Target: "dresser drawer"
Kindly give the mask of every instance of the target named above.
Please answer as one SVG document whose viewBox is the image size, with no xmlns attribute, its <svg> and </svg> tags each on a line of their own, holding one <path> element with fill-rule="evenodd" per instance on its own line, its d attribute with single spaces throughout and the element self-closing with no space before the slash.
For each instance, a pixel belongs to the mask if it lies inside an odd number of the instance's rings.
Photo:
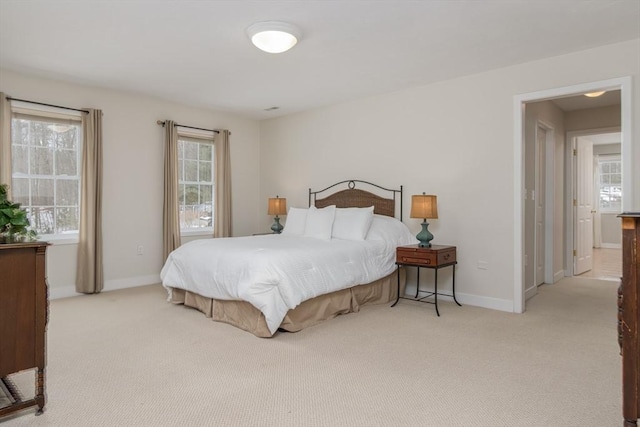
<svg viewBox="0 0 640 427">
<path fill-rule="evenodd" d="M 456 247 L 448 247 L 444 249 L 421 248 L 417 246 L 411 246 L 409 247 L 401 247 L 397 248 L 396 258 L 396 262 L 400 264 L 411 264 L 429 266 L 435 266 L 452 263 L 456 262 Z"/>
</svg>

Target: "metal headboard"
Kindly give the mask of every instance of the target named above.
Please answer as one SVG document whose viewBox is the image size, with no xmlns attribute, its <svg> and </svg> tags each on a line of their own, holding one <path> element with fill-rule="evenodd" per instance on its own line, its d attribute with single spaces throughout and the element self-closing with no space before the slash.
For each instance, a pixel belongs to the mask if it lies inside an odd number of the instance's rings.
<svg viewBox="0 0 640 427">
<path fill-rule="evenodd" d="M 399 218 L 402 222 L 403 216 L 403 185 L 398 189 L 390 189 L 366 181 L 358 180 L 346 180 L 334 184 L 321 190 L 313 191 L 309 188 L 309 206 L 323 207 L 331 205 L 335 205 L 339 208 L 352 207 L 365 207 L 374 206 L 374 213 L 394 217 L 396 216 L 396 208 L 399 197 L 399 208 L 400 214 Z M 392 198 L 385 198 L 370 192 L 356 188 L 356 184 L 364 184 L 391 193 Z M 319 194 L 346 183 L 347 188 L 319 199 Z"/>
</svg>

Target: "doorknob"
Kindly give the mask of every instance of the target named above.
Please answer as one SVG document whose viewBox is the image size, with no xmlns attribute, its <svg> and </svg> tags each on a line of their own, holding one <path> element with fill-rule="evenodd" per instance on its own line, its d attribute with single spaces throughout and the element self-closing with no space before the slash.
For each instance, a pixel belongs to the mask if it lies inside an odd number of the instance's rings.
<svg viewBox="0 0 640 427">
<path fill-rule="evenodd" d="M 591 210 L 591 213 L 594 214 L 598 211 L 595 210 Z"/>
</svg>

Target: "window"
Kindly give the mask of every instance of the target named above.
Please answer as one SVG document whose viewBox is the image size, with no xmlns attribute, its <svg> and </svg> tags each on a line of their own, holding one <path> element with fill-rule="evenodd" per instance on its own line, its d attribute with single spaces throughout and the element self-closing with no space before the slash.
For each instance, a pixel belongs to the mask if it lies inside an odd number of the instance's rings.
<svg viewBox="0 0 640 427">
<path fill-rule="evenodd" d="M 178 140 L 178 192 L 180 225 L 181 231 L 213 230 L 214 162 L 214 149 L 212 137 L 205 138 L 179 135 Z"/>
<path fill-rule="evenodd" d="M 82 134 L 81 117 L 72 115 L 14 108 L 12 116 L 11 136 L 12 146 L 12 199 L 27 209 L 31 226 L 40 236 L 51 239 L 77 237 L 79 225 L 80 186 Z"/>
<path fill-rule="evenodd" d="M 598 161 L 599 183 L 599 207 L 601 212 L 621 212 L 622 208 L 622 169 L 620 156 L 601 156 Z"/>
</svg>

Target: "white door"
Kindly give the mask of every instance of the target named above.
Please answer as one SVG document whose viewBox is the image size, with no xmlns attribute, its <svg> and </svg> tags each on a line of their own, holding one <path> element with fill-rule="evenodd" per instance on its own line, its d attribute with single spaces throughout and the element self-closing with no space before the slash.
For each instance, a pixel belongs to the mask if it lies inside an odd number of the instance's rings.
<svg viewBox="0 0 640 427">
<path fill-rule="evenodd" d="M 544 282 L 545 272 L 545 172 L 545 168 L 547 129 L 538 125 L 536 131 L 536 164 L 535 166 L 536 176 L 534 197 L 535 209 L 535 262 L 534 283 L 536 287 Z"/>
<path fill-rule="evenodd" d="M 576 160 L 576 183 L 574 199 L 575 210 L 574 257 L 574 275 L 581 274 L 592 269 L 593 237 L 593 142 L 583 137 L 580 137 L 576 139 L 574 150 Z"/>
</svg>

